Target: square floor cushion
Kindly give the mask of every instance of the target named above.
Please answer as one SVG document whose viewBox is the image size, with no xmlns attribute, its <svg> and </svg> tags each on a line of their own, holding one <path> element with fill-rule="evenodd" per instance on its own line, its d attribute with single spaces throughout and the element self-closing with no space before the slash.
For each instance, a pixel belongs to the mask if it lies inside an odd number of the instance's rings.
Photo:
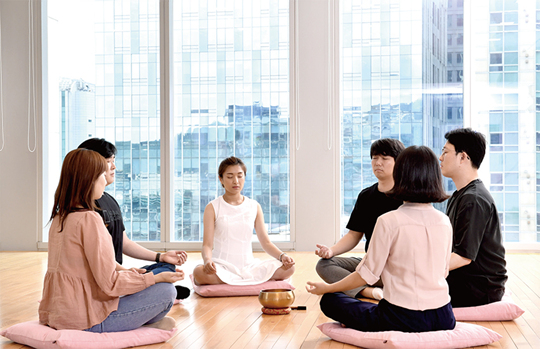
<svg viewBox="0 0 540 349">
<path fill-rule="evenodd" d="M 77 330 L 56 330 L 41 324 L 37 321 L 31 321 L 14 325 L 0 332 L 1 335 L 15 342 L 39 349 L 59 348 L 94 349 L 115 349 L 152 344 L 166 341 L 172 337 L 176 332 L 176 328 L 170 331 L 167 331 L 153 328 L 143 327 L 130 331 L 102 333 L 94 333 Z"/>
<path fill-rule="evenodd" d="M 269 281 L 255 285 L 241 285 L 243 286 L 225 284 L 215 285 L 196 285 L 194 281 L 193 274 L 191 274 L 190 278 L 192 282 L 194 291 L 201 296 L 206 297 L 215 297 L 238 296 L 258 296 L 262 289 L 290 289 L 294 290 L 295 288 L 289 283 L 290 279 L 281 281 Z"/>
<path fill-rule="evenodd" d="M 429 349 L 445 349 L 464 348 L 490 344 L 502 338 L 502 336 L 495 332 L 482 326 L 471 324 L 458 322 L 454 330 L 426 332 L 418 333 L 410 333 L 395 331 L 373 332 L 365 332 L 343 327 L 338 323 L 324 323 L 317 326 L 323 333 L 334 340 L 364 348 L 375 349 L 383 348 L 388 349 L 396 348 L 407 349 L 420 349 L 424 348 Z"/>
<path fill-rule="evenodd" d="M 525 311 L 514 302 L 509 294 L 505 294 L 501 300 L 502 301 L 495 302 L 485 305 L 471 307 L 453 308 L 455 318 L 459 321 L 508 321 L 513 320 L 521 316 Z"/>
</svg>

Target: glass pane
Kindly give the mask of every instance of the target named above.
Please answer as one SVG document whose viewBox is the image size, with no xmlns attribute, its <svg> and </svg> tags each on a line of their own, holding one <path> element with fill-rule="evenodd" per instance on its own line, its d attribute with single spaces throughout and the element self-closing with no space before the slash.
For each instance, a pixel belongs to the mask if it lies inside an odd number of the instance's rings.
<svg viewBox="0 0 540 349">
<path fill-rule="evenodd" d="M 489 0 L 489 10 L 490 12 L 501 11 L 503 10 L 503 2 L 500 0 Z"/>
<path fill-rule="evenodd" d="M 518 10 L 518 1 L 516 0 L 504 0 L 504 10 L 507 11 L 514 11 Z"/>
<path fill-rule="evenodd" d="M 490 54 L 490 64 L 502 64 L 502 54 L 500 53 L 492 53 L 494 54 Z"/>
<path fill-rule="evenodd" d="M 502 13 L 494 13 L 490 14 L 490 24 L 498 24 L 502 23 Z"/>
<path fill-rule="evenodd" d="M 505 176 L 505 184 L 508 185 L 517 185 L 519 180 L 519 175 L 516 173 L 506 173 Z"/>
<path fill-rule="evenodd" d="M 463 126 L 463 6 L 448 7 L 447 2 L 395 1 L 385 9 L 395 21 L 390 24 L 401 29 L 391 33 L 389 45 L 382 44 L 368 29 L 378 25 L 375 19 L 385 6 L 367 6 L 364 0 L 341 0 L 341 36 L 352 39 L 340 47 L 341 67 L 341 106 L 342 139 L 341 150 L 342 186 L 341 227 L 346 226 L 359 192 L 377 181 L 371 170 L 370 147 L 374 140 L 387 137 L 401 140 L 406 146 L 424 144 L 430 146 L 439 154 L 445 142 L 444 135 L 448 130 Z M 428 32 L 430 43 L 412 43 L 410 37 L 421 38 Z M 386 68 L 382 63 L 385 59 L 384 51 L 393 53 L 390 61 L 396 63 Z M 391 85 L 390 98 L 385 100 L 382 87 L 389 81 Z M 455 189 L 451 181 L 445 178 L 445 186 L 449 191 Z M 423 11 L 436 14 L 424 19 L 422 15 Z M 502 65 L 502 56 L 499 52 L 498 61 Z M 430 46 L 429 50 L 423 49 L 423 45 Z M 444 204 L 437 207 L 444 210 Z M 500 72 L 501 84 L 503 78 Z"/>
<path fill-rule="evenodd" d="M 491 176 L 491 183 L 494 184 L 502 184 L 502 174 L 498 173 L 492 173 Z"/>
<path fill-rule="evenodd" d="M 518 211 L 519 209 L 519 194 L 517 193 L 506 193 L 505 196 L 505 203 L 506 211 Z"/>
<path fill-rule="evenodd" d="M 50 212 L 55 188 L 57 184 L 62 161 L 67 152 L 78 147 L 81 142 L 92 137 L 104 138 L 117 147 L 115 182 L 105 188 L 118 202 L 122 211 L 126 232 L 131 239 L 138 241 L 160 241 L 160 165 L 159 54 L 159 0 L 108 0 L 92 1 L 48 0 L 47 54 L 46 60 L 48 75 L 48 120 L 49 138 L 45 146 L 48 181 L 45 185 L 46 212 Z"/>
<path fill-rule="evenodd" d="M 516 113 L 505 113 L 504 126 L 505 131 L 518 131 L 518 125 L 519 127 L 518 120 L 519 122 L 518 114 Z"/>
<path fill-rule="evenodd" d="M 505 65 L 514 64 L 518 64 L 518 53 L 516 52 L 511 52 L 509 53 L 505 53 L 504 56 L 504 63 Z"/>
<path fill-rule="evenodd" d="M 236 156 L 242 159 L 248 168 L 243 194 L 259 202 L 262 207 L 271 241 L 290 241 L 289 184 L 289 2 L 259 0 L 218 2 L 207 0 L 176 0 L 173 4 L 173 17 L 174 91 L 174 230 L 172 241 L 203 241 L 203 215 L 206 204 L 224 193 L 218 178 L 218 164 L 227 157 Z"/>
<path fill-rule="evenodd" d="M 522 205 L 533 205 L 530 197 L 518 193 L 530 193 L 529 185 L 523 176 L 528 173 L 530 177 L 535 178 L 540 174 L 540 166 L 537 165 L 540 160 L 540 150 L 535 143 L 534 137 L 539 125 L 536 115 L 530 112 L 534 109 L 540 110 L 540 68 L 536 59 L 540 54 L 540 26 L 529 35 L 525 35 L 522 27 L 528 20 L 521 21 L 521 13 L 532 13 L 532 19 L 537 18 L 534 13 L 538 13 L 540 1 L 490 0 L 487 7 L 487 1 L 471 1 L 471 31 L 470 35 L 471 49 L 470 61 L 472 65 L 471 95 L 472 107 L 471 127 L 485 133 L 489 142 L 484 162 L 489 164 L 490 176 L 482 179 L 491 181 L 490 188 L 497 188 L 498 192 L 493 194 L 499 214 L 504 218 L 503 227 L 506 242 L 510 239 L 521 242 L 527 241 L 539 231 L 540 226 L 532 228 L 525 222 L 520 222 L 518 213 Z M 502 84 L 494 84 L 490 74 L 503 72 Z M 496 54 L 502 54 L 503 71 L 497 70 L 501 65 L 492 57 Z M 537 182 L 536 193 L 532 200 L 540 198 L 540 186 Z M 482 82 L 482 76 L 489 75 L 490 83 Z M 502 17 L 502 25 L 493 22 Z M 489 50 L 485 41 L 488 35 L 489 35 Z M 520 154 L 532 154 L 529 158 Z M 489 113 L 489 122 L 484 118 Z M 472 64 L 479 61 L 483 59 L 483 63 Z M 483 104 L 482 100 L 490 100 Z"/>
<path fill-rule="evenodd" d="M 503 168 L 503 157 L 501 153 L 492 153 L 490 159 L 490 171 L 493 172 L 502 172 Z"/>
</svg>

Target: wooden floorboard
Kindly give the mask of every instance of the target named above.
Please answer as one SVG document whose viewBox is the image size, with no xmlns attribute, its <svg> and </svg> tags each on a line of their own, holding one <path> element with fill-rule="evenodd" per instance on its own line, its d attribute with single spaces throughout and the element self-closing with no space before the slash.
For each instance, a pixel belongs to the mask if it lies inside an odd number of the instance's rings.
<svg viewBox="0 0 540 349">
<path fill-rule="evenodd" d="M 257 297 L 240 297 L 206 298 L 194 294 L 180 304 L 173 307 L 169 314 L 176 320 L 178 330 L 176 335 L 166 343 L 138 347 L 138 349 L 195 349 L 210 348 L 223 349 L 227 348 L 242 349 L 347 349 L 356 347 L 331 340 L 319 331 L 317 325 L 331 321 L 320 312 L 319 297 L 306 293 L 305 284 L 307 280 L 318 280 L 314 268 L 318 258 L 313 253 L 291 252 L 296 261 L 297 270 L 292 281 L 295 288 L 295 305 L 307 305 L 307 311 L 292 311 L 290 315 L 282 316 L 262 315 Z M 515 321 L 493 322 L 471 322 L 492 329 L 504 337 L 499 341 L 490 345 L 476 348 L 495 349 L 533 349 L 540 348 L 540 254 L 507 254 L 509 277 L 507 287 L 516 303 L 527 311 Z M 24 321 L 37 320 L 38 302 L 41 296 L 42 283 L 47 263 L 47 252 L 0 252 L 0 330 Z M 189 253 L 189 259 L 184 268 L 187 276 L 200 260 L 200 253 Z M 29 348 L 0 337 L 0 348 L 13 349 Z M 125 266 L 143 266 L 141 262 L 126 257 Z M 181 284 L 191 287 L 187 278 Z M 256 253 L 256 257 L 267 258 L 261 253 Z"/>
</svg>

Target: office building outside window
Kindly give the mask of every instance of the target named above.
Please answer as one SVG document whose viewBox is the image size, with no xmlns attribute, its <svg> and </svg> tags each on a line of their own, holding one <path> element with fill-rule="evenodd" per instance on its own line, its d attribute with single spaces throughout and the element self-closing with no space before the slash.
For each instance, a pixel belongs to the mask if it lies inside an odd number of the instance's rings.
<svg viewBox="0 0 540 349">
<path fill-rule="evenodd" d="M 161 202 L 160 195 L 160 103 L 159 60 L 160 54 L 159 1 L 97 0 L 90 2 L 50 0 L 48 4 L 48 63 L 49 93 L 48 128 L 50 132 L 47 146 L 49 162 L 47 162 L 49 176 L 47 201 L 51 201 L 64 156 L 86 139 L 94 137 L 103 138 L 116 145 L 116 180 L 105 189 L 118 201 L 121 208 L 126 232 L 131 239 L 138 241 L 160 241 L 161 236 L 160 221 Z"/>
<path fill-rule="evenodd" d="M 183 1 L 173 1 L 174 15 L 174 114 L 174 241 L 203 241 L 203 212 L 209 202 L 223 193 L 218 177 L 218 164 L 228 156 L 240 157 L 248 167 L 243 194 L 260 202 L 271 241 L 290 241 L 289 184 L 289 0 L 252 0 L 218 2 L 205 0 Z"/>
<path fill-rule="evenodd" d="M 538 167 L 536 132 L 538 128 L 537 110 L 540 110 L 538 81 L 535 76 L 539 70 L 537 65 L 538 33 L 536 18 L 540 3 L 534 0 L 524 1 L 509 0 L 505 1 L 482 0 L 470 2 L 471 30 L 470 34 L 471 42 L 471 127 L 486 135 L 488 142 L 486 157 L 481 167 L 481 178 L 486 184 L 495 200 L 500 217 L 505 242 L 526 244 L 539 241 L 538 213 L 539 190 L 535 184 L 534 178 Z"/>
<path fill-rule="evenodd" d="M 451 60 L 451 54 L 463 54 L 463 44 L 453 38 L 463 34 L 463 27 L 448 21 L 463 14 L 463 8 L 448 9 L 447 1 L 378 1 L 344 0 L 340 2 L 341 15 L 340 19 L 342 36 L 341 57 L 342 142 L 342 234 L 346 232 L 345 228 L 360 190 L 378 181 L 371 171 L 370 146 L 374 140 L 387 137 L 401 140 L 406 146 L 423 144 L 430 146 L 437 154 L 445 143 L 444 134 L 449 130 L 463 125 L 462 112 L 463 105 L 462 92 L 462 83 L 447 81 L 459 65 Z M 446 179 L 447 190 L 452 190 L 452 182 Z M 438 205 L 443 211 L 445 205 Z"/>
</svg>

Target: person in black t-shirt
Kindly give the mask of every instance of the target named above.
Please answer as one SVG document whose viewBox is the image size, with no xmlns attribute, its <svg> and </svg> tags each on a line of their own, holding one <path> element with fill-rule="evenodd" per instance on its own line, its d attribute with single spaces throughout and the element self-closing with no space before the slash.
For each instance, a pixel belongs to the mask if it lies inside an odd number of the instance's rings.
<svg viewBox="0 0 540 349">
<path fill-rule="evenodd" d="M 318 244 L 315 253 L 321 258 L 317 264 L 316 271 L 323 280 L 328 283 L 334 283 L 353 273 L 362 259 L 358 257 L 336 257 L 355 248 L 362 238 L 366 237 L 365 251 L 367 252 L 374 227 L 378 217 L 383 214 L 398 208 L 403 203 L 383 194 L 394 187 L 393 172 L 395 160 L 405 147 L 399 140 L 386 138 L 375 141 L 372 145 L 370 150 L 372 170 L 377 178 L 378 182 L 360 192 L 347 225 L 348 232 L 332 247 Z M 344 292 L 351 297 L 363 297 L 377 299 L 383 299 L 382 284 L 379 280 L 375 287 L 365 286 Z"/>
<path fill-rule="evenodd" d="M 117 270 L 126 270 L 121 265 L 123 261 L 123 253 L 133 258 L 149 261 L 155 261 L 155 263 L 136 270 L 142 273 L 149 272 L 156 274 L 167 271 L 175 271 L 177 266 L 183 265 L 187 258 L 187 252 L 172 250 L 165 253 L 157 253 L 143 247 L 130 239 L 126 234 L 120 207 L 116 200 L 109 193 L 104 192 L 102 197 L 96 201 L 97 211 L 101 216 L 112 238 L 117 264 Z M 101 154 L 107 161 L 109 167 L 106 173 L 107 185 L 113 184 L 115 178 L 115 161 L 116 147 L 105 139 L 91 138 L 80 144 L 78 148 L 82 148 L 92 150 Z M 188 297 L 190 293 L 189 289 L 179 285 L 175 285 L 177 292 L 177 299 L 183 299 Z"/>
<path fill-rule="evenodd" d="M 450 263 L 450 272 L 447 278 L 452 306 L 457 307 L 477 306 L 500 301 L 505 291 L 505 284 L 507 277 L 504 247 L 502 243 L 502 236 L 498 212 L 492 197 L 478 176 L 478 170 L 485 154 L 486 144 L 484 136 L 480 133 L 467 128 L 463 128 L 450 131 L 444 135 L 447 140 L 439 159 L 443 176 L 453 179 L 457 189 L 448 201 L 447 210 L 453 229 L 453 251 Z"/>
</svg>

